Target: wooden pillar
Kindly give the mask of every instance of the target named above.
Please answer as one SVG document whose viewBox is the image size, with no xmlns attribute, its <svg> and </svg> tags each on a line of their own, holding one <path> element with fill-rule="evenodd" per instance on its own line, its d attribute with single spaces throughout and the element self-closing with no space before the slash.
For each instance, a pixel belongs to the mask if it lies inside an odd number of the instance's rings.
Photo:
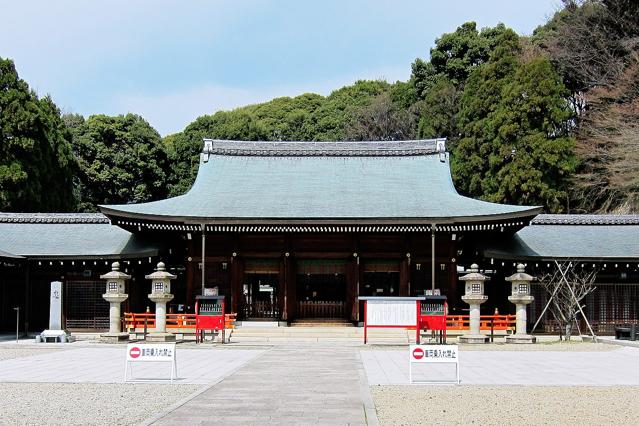
<svg viewBox="0 0 639 426">
<path fill-rule="evenodd" d="M 288 267 L 288 256 L 285 255 L 282 259 L 280 265 L 280 276 L 278 288 L 278 304 L 280 308 L 281 316 L 281 320 L 288 321 L 289 304 L 288 299 Z"/>
<path fill-rule="evenodd" d="M 409 296 L 409 291 L 408 286 L 410 270 L 409 269 L 409 262 L 408 258 L 404 258 L 400 263 L 399 278 L 399 296 Z"/>
<path fill-rule="evenodd" d="M 231 301 L 230 312 L 237 313 L 239 308 L 239 301 L 242 296 L 242 291 L 241 284 L 242 286 L 241 277 L 242 272 L 241 269 L 241 261 L 235 256 L 231 256 L 231 274 L 230 278 L 231 290 Z"/>
<path fill-rule="evenodd" d="M 359 274 L 357 261 L 357 257 L 353 257 L 347 264 L 346 279 L 346 311 L 350 320 L 353 321 L 358 321 L 358 290 Z"/>
<path fill-rule="evenodd" d="M 25 299 L 24 318 L 25 336 L 27 336 L 29 331 L 31 314 L 31 290 L 30 269 L 29 260 L 25 260 Z M 48 328 L 48 321 L 47 326 Z"/>
<path fill-rule="evenodd" d="M 285 305 L 286 315 L 283 319 L 290 322 L 294 320 L 297 316 L 296 278 L 296 268 L 294 259 L 290 257 L 285 257 L 285 271 L 286 275 L 285 290 Z"/>
<path fill-rule="evenodd" d="M 448 280 L 448 299 L 449 311 L 458 307 L 460 302 L 458 291 L 457 275 L 456 242 L 457 241 L 453 241 L 451 236 L 451 240 L 449 246 L 449 258 L 450 262 L 447 262 L 448 272 L 447 276 Z M 455 262 L 451 261 L 455 258 Z"/>
<path fill-rule="evenodd" d="M 185 302 L 186 306 L 194 309 L 195 305 L 194 284 L 195 277 L 194 275 L 195 262 L 191 261 L 188 261 L 186 267 L 186 300 Z"/>
</svg>

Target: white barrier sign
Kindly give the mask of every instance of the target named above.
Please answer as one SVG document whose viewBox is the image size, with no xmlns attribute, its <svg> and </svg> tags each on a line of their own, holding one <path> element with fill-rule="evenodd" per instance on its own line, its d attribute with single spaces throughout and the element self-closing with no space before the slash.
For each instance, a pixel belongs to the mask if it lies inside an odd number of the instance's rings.
<svg viewBox="0 0 639 426">
<path fill-rule="evenodd" d="M 456 380 L 454 383 L 460 384 L 459 352 L 457 345 L 410 345 L 409 350 L 409 383 L 415 383 L 412 378 L 412 372 L 413 364 L 418 363 L 416 364 L 448 363 L 454 363 L 456 366 Z M 427 381 L 418 383 L 435 383 Z M 446 382 L 437 382 L 441 384 Z"/>
<path fill-rule="evenodd" d="M 417 324 L 416 302 L 413 300 L 367 300 L 366 323 L 370 326 L 413 326 Z"/>
<path fill-rule="evenodd" d="M 132 379 L 132 372 L 131 363 L 154 362 L 160 362 L 171 363 L 171 373 L 170 377 L 171 383 L 177 374 L 176 353 L 176 343 L 166 344 L 140 344 L 134 343 L 132 344 L 128 344 L 126 350 L 126 358 L 124 382 Z"/>
</svg>

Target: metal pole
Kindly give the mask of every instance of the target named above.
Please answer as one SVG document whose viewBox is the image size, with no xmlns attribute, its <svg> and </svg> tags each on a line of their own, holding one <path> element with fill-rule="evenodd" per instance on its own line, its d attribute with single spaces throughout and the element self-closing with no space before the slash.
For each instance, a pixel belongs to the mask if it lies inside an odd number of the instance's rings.
<svg viewBox="0 0 639 426">
<path fill-rule="evenodd" d="M 202 258 L 201 279 L 201 295 L 204 295 L 205 283 L 205 251 L 206 247 L 205 230 L 205 224 L 201 224 L 202 236 Z"/>
<path fill-rule="evenodd" d="M 435 293 L 435 235 L 436 225 L 432 223 L 431 230 L 431 279 L 432 283 L 431 287 L 433 296 Z"/>
<path fill-rule="evenodd" d="M 19 339 L 19 317 L 20 307 L 14 307 L 14 309 L 16 312 L 16 343 L 18 343 Z"/>
</svg>

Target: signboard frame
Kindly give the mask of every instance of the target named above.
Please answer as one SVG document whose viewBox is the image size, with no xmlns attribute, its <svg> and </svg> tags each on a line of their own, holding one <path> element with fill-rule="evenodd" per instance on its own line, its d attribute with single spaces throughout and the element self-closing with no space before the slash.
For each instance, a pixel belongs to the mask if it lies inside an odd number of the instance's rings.
<svg viewBox="0 0 639 426">
<path fill-rule="evenodd" d="M 409 345 L 409 384 L 460 384 L 459 345 L 417 345 Z M 414 363 L 420 364 L 449 363 L 454 363 L 456 367 L 456 381 L 420 381 L 418 382 L 413 380 L 412 368 Z M 418 358 L 415 354 L 417 351 L 421 351 L 422 356 Z M 446 354 L 453 354 L 451 356 Z"/>
<path fill-rule="evenodd" d="M 368 328 L 402 328 L 407 329 L 415 327 L 416 332 L 416 341 L 419 342 L 420 338 L 419 322 L 420 308 L 420 302 L 425 297 L 386 297 L 364 296 L 357 299 L 364 301 L 364 344 L 368 343 Z M 389 306 L 393 306 L 393 304 L 402 305 L 414 304 L 410 313 L 410 318 L 406 320 L 405 324 L 399 323 L 396 316 L 394 319 L 392 315 L 377 316 L 375 319 L 380 321 L 369 324 L 369 313 L 368 315 L 369 302 L 373 302 L 370 304 L 383 304 Z"/>
<path fill-rule="evenodd" d="M 170 384 L 177 376 L 177 366 L 176 343 L 147 344 L 131 343 L 126 346 L 126 355 L 124 377 L 125 383 L 133 379 L 132 375 L 133 371 L 132 366 L 133 363 L 149 362 L 156 363 L 171 363 Z"/>
</svg>

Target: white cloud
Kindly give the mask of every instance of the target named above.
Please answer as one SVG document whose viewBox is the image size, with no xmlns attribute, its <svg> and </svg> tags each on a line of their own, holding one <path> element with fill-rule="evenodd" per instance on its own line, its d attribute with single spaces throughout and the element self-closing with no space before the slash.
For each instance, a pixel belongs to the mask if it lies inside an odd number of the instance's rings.
<svg viewBox="0 0 639 426">
<path fill-rule="evenodd" d="M 289 96 L 295 96 L 309 92 L 327 95 L 332 91 L 361 79 L 385 79 L 391 82 L 398 80 L 405 80 L 409 77 L 410 71 L 409 67 L 374 69 L 357 76 L 344 76 L 325 81 L 312 83 L 296 86 L 282 86 L 251 89 L 210 84 L 192 88 L 182 91 L 155 95 L 151 94 L 118 94 L 109 102 L 104 102 L 113 106 L 109 109 L 111 114 L 121 114 L 129 112 L 141 115 L 164 136 L 165 135 L 181 131 L 192 121 L 199 116 L 213 113 L 220 110 L 228 110 L 250 104 L 264 102 L 276 97 Z M 105 111 L 95 111 L 95 113 L 105 113 Z"/>
</svg>

